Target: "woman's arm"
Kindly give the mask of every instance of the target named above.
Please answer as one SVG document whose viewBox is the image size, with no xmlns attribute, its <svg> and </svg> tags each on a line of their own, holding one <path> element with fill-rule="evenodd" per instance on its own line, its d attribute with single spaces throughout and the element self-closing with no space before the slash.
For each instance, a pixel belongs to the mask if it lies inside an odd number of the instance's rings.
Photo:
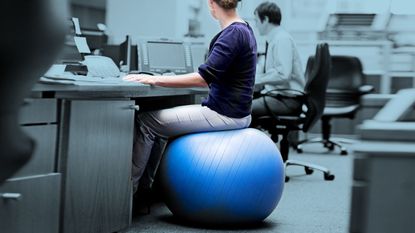
<svg viewBox="0 0 415 233">
<path fill-rule="evenodd" d="M 141 83 L 165 87 L 183 88 L 192 87 L 207 87 L 208 85 L 204 79 L 203 79 L 199 73 L 190 73 L 182 75 L 164 76 L 155 76 L 140 74 L 131 74 L 124 77 L 123 79 L 128 81 L 139 82 Z"/>
</svg>

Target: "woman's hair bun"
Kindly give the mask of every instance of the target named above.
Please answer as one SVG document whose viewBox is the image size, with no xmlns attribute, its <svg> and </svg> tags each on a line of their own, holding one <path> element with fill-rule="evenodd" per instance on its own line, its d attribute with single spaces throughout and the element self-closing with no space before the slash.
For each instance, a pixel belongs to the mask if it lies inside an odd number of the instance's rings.
<svg viewBox="0 0 415 233">
<path fill-rule="evenodd" d="M 228 10 L 233 9 L 235 9 L 237 6 L 239 1 L 242 1 L 240 0 L 214 0 L 218 5 L 224 9 Z"/>
</svg>

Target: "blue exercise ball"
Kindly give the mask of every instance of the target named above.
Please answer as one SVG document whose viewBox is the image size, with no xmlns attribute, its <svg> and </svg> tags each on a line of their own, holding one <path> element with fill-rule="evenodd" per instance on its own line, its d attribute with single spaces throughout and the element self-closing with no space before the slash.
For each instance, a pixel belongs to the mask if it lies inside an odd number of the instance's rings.
<svg viewBox="0 0 415 233">
<path fill-rule="evenodd" d="M 285 180 L 284 165 L 279 151 L 275 144 L 269 137 L 259 130 L 248 128 L 246 129 L 198 133 L 182 136 L 171 142 L 167 148 L 160 167 L 161 184 L 164 191 L 166 205 L 174 215 L 188 221 L 209 224 L 246 224 L 260 222 L 270 215 L 277 205 L 281 197 Z"/>
</svg>

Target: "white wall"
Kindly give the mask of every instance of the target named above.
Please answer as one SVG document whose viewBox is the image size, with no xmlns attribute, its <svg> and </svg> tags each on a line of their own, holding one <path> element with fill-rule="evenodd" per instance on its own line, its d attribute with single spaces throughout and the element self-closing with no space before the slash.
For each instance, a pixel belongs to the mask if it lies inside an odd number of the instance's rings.
<svg viewBox="0 0 415 233">
<path fill-rule="evenodd" d="M 391 2 L 391 9 L 392 13 L 396 14 L 413 15 L 415 14 L 415 2 L 412 0 L 394 0 L 392 1 Z"/>
<path fill-rule="evenodd" d="M 120 43 L 125 39 L 125 35 L 130 35 L 134 38 L 145 37 L 154 37 L 158 38 L 165 37 L 171 38 L 176 36 L 176 26 L 177 20 L 176 3 L 181 0 L 107 0 L 107 9 L 106 22 L 108 29 L 108 33 L 110 37 L 110 43 Z"/>
<path fill-rule="evenodd" d="M 182 38 L 188 29 L 188 19 L 192 16 L 188 5 L 195 4 L 202 4 L 201 16 L 202 26 L 202 31 L 205 35 L 205 40 L 207 41 L 220 30 L 216 21 L 210 16 L 207 5 L 207 0 L 107 0 L 107 24 L 109 28 L 109 34 L 113 36 L 114 41 L 119 42 L 123 40 L 126 34 L 131 34 L 134 36 L 146 36 Z M 281 8 L 283 15 L 282 25 L 289 31 L 293 32 L 295 38 L 299 40 L 313 40 L 312 34 L 324 29 L 327 17 L 329 12 L 356 12 L 379 13 L 391 10 L 395 13 L 406 14 L 414 14 L 415 10 L 413 0 L 269 0 L 277 3 Z M 253 22 L 253 12 L 257 5 L 266 0 L 243 0 L 240 5 L 239 10 L 241 16 L 249 22 Z M 259 36 L 258 40 L 263 40 Z M 298 34 L 300 37 L 296 38 Z"/>
<path fill-rule="evenodd" d="M 127 34 L 131 35 L 135 38 L 142 37 L 156 37 L 177 38 L 182 39 L 188 30 L 188 21 L 192 16 L 192 12 L 189 5 L 200 4 L 202 8 L 200 16 L 201 22 L 201 31 L 205 36 L 201 40 L 208 43 L 213 36 L 220 31 L 220 27 L 217 21 L 211 17 L 207 4 L 207 0 L 114 0 L 107 0 L 107 8 L 106 23 L 108 27 L 108 33 L 110 37 L 110 42 L 114 43 L 118 43 L 122 42 Z M 255 30 L 253 13 L 257 5 L 266 0 L 244 0 L 238 10 L 241 16 L 250 23 Z M 281 7 L 284 13 L 287 0 L 270 0 L 275 2 Z"/>
<path fill-rule="evenodd" d="M 176 37 L 183 38 L 188 31 L 188 20 L 193 17 L 192 12 L 190 9 L 190 5 L 200 5 L 201 9 L 199 17 L 201 24 L 201 33 L 204 34 L 204 37 L 199 39 L 206 43 L 212 37 L 220 30 L 219 24 L 211 17 L 207 4 L 207 0 L 178 0 L 176 5 L 177 17 L 177 23 L 176 28 L 177 32 Z"/>
</svg>

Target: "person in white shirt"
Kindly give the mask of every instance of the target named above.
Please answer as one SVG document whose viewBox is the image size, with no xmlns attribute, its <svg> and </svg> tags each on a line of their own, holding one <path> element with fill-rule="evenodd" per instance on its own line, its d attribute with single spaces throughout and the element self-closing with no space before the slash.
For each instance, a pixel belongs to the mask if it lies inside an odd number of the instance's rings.
<svg viewBox="0 0 415 233">
<path fill-rule="evenodd" d="M 303 91 L 305 82 L 302 66 L 296 45 L 291 35 L 280 26 L 281 22 L 281 10 L 275 3 L 269 2 L 263 2 L 254 10 L 256 26 L 260 35 L 266 37 L 266 49 L 263 62 L 258 64 L 255 84 L 264 88 L 260 93 L 265 93 L 268 91 L 278 89 L 289 89 Z M 270 111 L 275 115 L 294 115 L 301 111 L 302 104 L 298 101 L 290 99 L 288 100 L 278 99 L 267 96 L 262 96 L 253 100 L 252 119 L 254 127 L 258 117 L 270 115 Z"/>
</svg>

